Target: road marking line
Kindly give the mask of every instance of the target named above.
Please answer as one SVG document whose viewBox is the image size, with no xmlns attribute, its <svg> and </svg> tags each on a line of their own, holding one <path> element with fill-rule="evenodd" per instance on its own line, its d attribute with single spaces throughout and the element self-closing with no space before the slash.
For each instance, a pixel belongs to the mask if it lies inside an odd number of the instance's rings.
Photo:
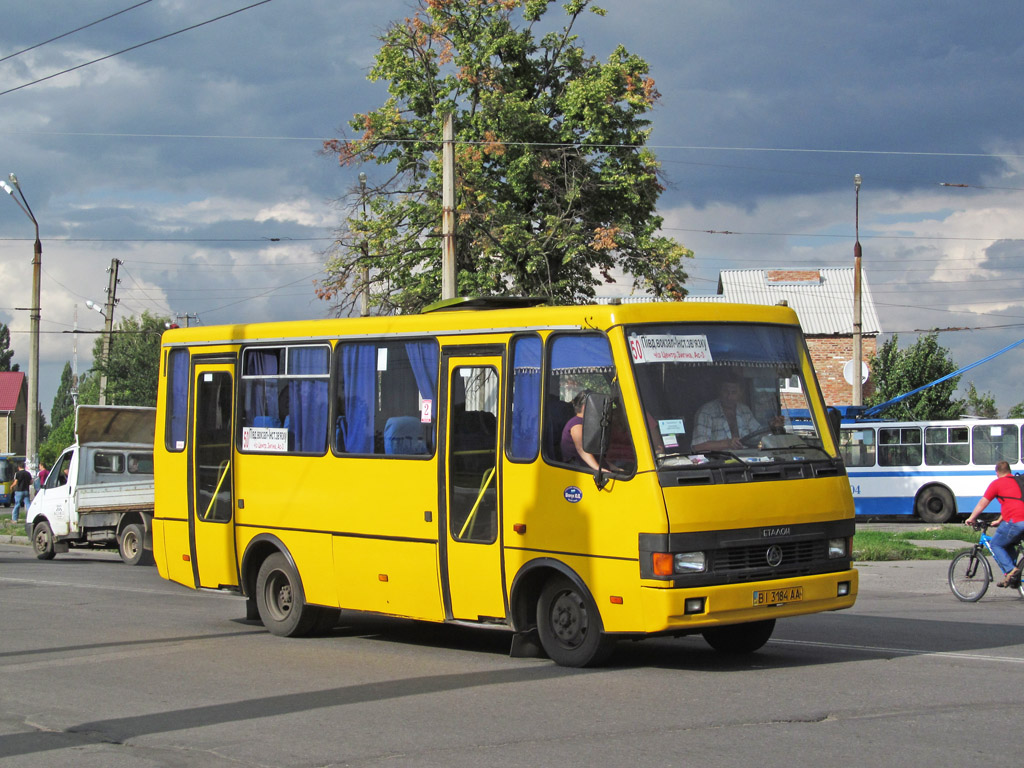
<svg viewBox="0 0 1024 768">
<path fill-rule="evenodd" d="M 885 653 L 890 653 L 908 656 L 926 656 L 961 659 L 979 661 L 989 661 L 1006 662 L 1016 664 L 1024 664 L 1024 658 L 1020 658 L 961 652 L 945 651 L 928 651 L 921 649 L 896 648 L 812 641 L 774 639 L 769 642 L 775 644 L 796 645 L 836 649 L 855 650 L 864 652 Z"/>
</svg>

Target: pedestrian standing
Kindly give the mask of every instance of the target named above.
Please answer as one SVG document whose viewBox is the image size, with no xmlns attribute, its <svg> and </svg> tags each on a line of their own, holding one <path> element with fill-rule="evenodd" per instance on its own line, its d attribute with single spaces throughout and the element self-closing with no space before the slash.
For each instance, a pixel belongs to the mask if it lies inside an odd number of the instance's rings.
<svg viewBox="0 0 1024 768">
<path fill-rule="evenodd" d="M 24 460 L 18 463 L 18 470 L 15 475 L 12 486 L 14 490 L 14 504 L 12 514 L 12 519 L 14 523 L 18 523 L 19 511 L 20 507 L 24 504 L 26 508 L 27 515 L 29 489 L 33 483 L 31 474 L 26 470 Z"/>
</svg>

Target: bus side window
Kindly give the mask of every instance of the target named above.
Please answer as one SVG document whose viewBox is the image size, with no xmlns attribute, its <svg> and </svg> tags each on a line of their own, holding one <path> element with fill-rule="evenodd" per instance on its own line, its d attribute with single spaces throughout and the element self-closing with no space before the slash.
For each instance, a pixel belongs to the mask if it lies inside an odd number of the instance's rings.
<svg viewBox="0 0 1024 768">
<path fill-rule="evenodd" d="M 331 440 L 334 451 L 339 454 L 406 456 L 433 456 L 436 437 L 436 399 L 439 355 L 437 343 L 433 339 L 392 342 L 339 343 L 334 371 L 336 416 Z"/>
</svg>

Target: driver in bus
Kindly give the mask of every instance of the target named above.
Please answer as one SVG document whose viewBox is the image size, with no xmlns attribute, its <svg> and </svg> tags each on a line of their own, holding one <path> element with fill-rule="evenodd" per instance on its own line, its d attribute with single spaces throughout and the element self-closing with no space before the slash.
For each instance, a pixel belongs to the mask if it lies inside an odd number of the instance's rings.
<svg viewBox="0 0 1024 768">
<path fill-rule="evenodd" d="M 757 420 L 748 406 L 742 402 L 742 381 L 737 375 L 729 375 L 720 382 L 718 398 L 706 403 L 699 408 L 695 416 L 695 425 L 690 452 L 697 453 L 710 450 L 727 450 L 744 447 L 740 438 L 754 433 L 763 432 L 764 428 Z"/>
</svg>

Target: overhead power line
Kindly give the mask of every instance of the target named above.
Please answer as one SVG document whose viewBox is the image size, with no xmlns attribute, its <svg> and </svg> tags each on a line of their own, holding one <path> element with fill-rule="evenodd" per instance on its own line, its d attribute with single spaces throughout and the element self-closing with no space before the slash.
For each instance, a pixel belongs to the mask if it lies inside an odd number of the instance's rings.
<svg viewBox="0 0 1024 768">
<path fill-rule="evenodd" d="M 190 26 L 129 47 L 84 63 L 0 92 L 0 96 L 5 95 L 86 67 L 143 47 L 198 28 L 237 14 L 272 1 L 273 0 L 261 0 L 252 4 L 236 10 Z"/>
<path fill-rule="evenodd" d="M 0 63 L 38 48 L 55 41 L 101 23 L 129 11 L 153 1 L 151 0 L 142 0 L 142 1 L 122 10 L 109 15 L 97 20 L 81 26 L 16 52 L 0 58 Z"/>
</svg>

